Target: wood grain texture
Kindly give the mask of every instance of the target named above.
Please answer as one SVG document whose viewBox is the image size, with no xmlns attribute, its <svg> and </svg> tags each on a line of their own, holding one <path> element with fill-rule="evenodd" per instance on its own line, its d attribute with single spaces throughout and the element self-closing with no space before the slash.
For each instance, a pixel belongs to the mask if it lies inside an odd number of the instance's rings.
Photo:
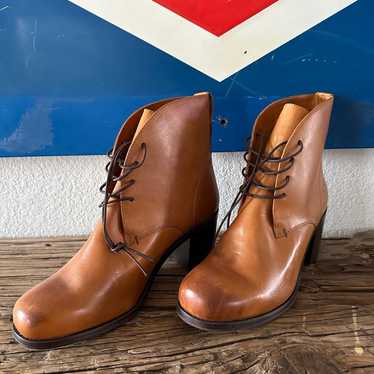
<svg viewBox="0 0 374 374">
<path fill-rule="evenodd" d="M 331 240 L 324 241 L 319 263 L 303 270 L 302 287 L 295 306 L 282 317 L 268 325 L 248 331 L 228 333 L 211 333 L 199 331 L 185 325 L 175 315 L 177 289 L 184 272 L 174 261 L 169 262 L 161 271 L 142 310 L 136 318 L 122 327 L 100 338 L 51 351 L 32 352 L 15 343 L 11 336 L 11 309 L 18 296 L 61 266 L 81 245 L 83 239 L 64 239 L 0 241 L 0 373 L 71 373 L 75 372 L 92 373 L 143 372 L 188 373 L 291 373 L 325 374 L 334 373 L 374 373 L 374 232 L 366 232 L 351 239 Z"/>
</svg>

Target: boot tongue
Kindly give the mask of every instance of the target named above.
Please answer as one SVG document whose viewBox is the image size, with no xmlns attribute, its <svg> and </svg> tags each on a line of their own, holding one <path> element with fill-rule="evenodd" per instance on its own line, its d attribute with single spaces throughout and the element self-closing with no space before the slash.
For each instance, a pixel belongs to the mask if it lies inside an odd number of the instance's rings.
<svg viewBox="0 0 374 374">
<path fill-rule="evenodd" d="M 291 103 L 286 103 L 283 108 L 269 137 L 265 150 L 266 154 L 272 153 L 271 157 L 281 157 L 284 147 L 279 147 L 276 151 L 272 152 L 278 145 L 288 140 L 299 123 L 306 116 L 308 112 L 305 108 Z M 275 179 L 273 175 L 267 175 L 260 173 L 256 175 L 256 180 L 267 186 L 275 186 Z M 250 192 L 260 195 L 270 194 L 273 192 L 267 192 L 260 189 L 253 185 L 250 187 Z M 272 205 L 268 203 L 272 200 L 264 199 L 256 199 L 256 204 L 268 206 Z M 267 169 L 275 170 L 279 167 L 278 163 L 271 163 L 267 162 L 266 165 Z"/>
<path fill-rule="evenodd" d="M 287 141 L 297 126 L 301 121 L 307 114 L 308 110 L 298 105 L 290 103 L 286 103 L 283 108 L 273 129 L 269 138 L 266 148 L 266 153 L 270 153 L 273 149 L 283 142 Z M 282 146 L 273 153 L 273 157 L 280 157 L 283 149 L 282 150 Z"/>
<path fill-rule="evenodd" d="M 154 113 L 155 112 L 151 110 L 146 108 L 147 109 L 144 109 L 141 117 L 136 130 L 133 140 L 135 139 L 144 127 L 148 121 Z"/>
<path fill-rule="evenodd" d="M 120 203 L 116 202 L 108 205 L 107 212 L 107 222 L 110 229 L 112 240 L 116 242 L 123 242 L 124 240 L 122 230 L 122 219 L 121 214 Z M 132 142 L 134 141 L 141 131 L 144 128 L 148 121 L 155 112 L 149 109 L 144 109 L 135 132 Z M 113 190 L 114 193 L 121 188 L 121 182 L 117 182 Z"/>
</svg>

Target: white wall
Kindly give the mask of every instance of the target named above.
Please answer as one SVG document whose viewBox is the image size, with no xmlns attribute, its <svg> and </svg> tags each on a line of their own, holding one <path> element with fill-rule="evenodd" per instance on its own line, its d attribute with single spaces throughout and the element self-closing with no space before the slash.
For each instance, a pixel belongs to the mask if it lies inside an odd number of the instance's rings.
<svg viewBox="0 0 374 374">
<path fill-rule="evenodd" d="M 100 215 L 98 205 L 102 198 L 97 188 L 105 181 L 104 167 L 107 159 L 102 156 L 76 157 L 10 158 L 0 158 L 0 238 L 18 238 L 75 235 L 87 235 Z M 329 209 L 325 230 L 325 237 L 340 237 L 349 236 L 356 232 L 374 227 L 374 149 L 367 150 L 333 150 L 325 151 L 325 169 L 330 195 Z M 244 167 L 241 153 L 214 154 L 214 162 L 221 195 L 221 214 L 227 210 L 241 182 L 241 168 Z"/>
</svg>

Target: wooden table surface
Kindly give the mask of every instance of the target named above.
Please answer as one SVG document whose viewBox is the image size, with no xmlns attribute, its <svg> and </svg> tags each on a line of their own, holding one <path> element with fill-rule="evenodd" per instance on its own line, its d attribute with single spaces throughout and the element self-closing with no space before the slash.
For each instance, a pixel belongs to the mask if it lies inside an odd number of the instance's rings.
<svg viewBox="0 0 374 374">
<path fill-rule="evenodd" d="M 0 241 L 0 373 L 33 373 L 116 372 L 217 373 L 300 373 L 317 374 L 340 373 L 374 373 L 374 231 L 356 235 L 353 239 L 324 240 L 319 263 L 304 270 L 301 291 L 294 307 L 279 319 L 263 327 L 241 332 L 215 333 L 202 332 L 186 325 L 175 316 L 175 308 L 178 285 L 183 275 L 183 270 L 172 261 L 161 271 L 143 308 L 136 318 L 122 327 L 97 339 L 50 351 L 30 351 L 15 343 L 11 336 L 11 309 L 18 296 L 61 266 L 79 248 L 83 239 L 65 239 Z"/>
</svg>

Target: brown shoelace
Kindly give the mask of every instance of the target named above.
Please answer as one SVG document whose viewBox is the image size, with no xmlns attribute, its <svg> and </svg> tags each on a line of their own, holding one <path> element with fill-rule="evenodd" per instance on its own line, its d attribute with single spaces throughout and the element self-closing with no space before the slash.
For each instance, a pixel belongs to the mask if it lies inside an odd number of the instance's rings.
<svg viewBox="0 0 374 374">
<path fill-rule="evenodd" d="M 257 151 L 249 146 L 247 151 L 244 155 L 244 159 L 247 163 L 241 172 L 244 178 L 244 182 L 240 187 L 238 192 L 228 212 L 224 217 L 217 230 L 216 237 L 218 235 L 225 222 L 227 222 L 227 228 L 230 226 L 232 213 L 241 201 L 247 196 L 260 199 L 281 199 L 286 197 L 287 193 L 280 193 L 278 192 L 289 184 L 290 176 L 286 176 L 279 186 L 269 186 L 264 184 L 255 177 L 259 174 L 275 176 L 286 172 L 291 169 L 295 161 L 295 157 L 303 151 L 303 144 L 301 140 L 297 141 L 298 149 L 288 156 L 282 157 L 273 156 L 278 150 L 282 150 L 286 145 L 287 141 L 282 142 L 272 149 L 270 153 L 266 154 L 263 150 L 264 146 L 264 135 L 260 134 L 256 134 L 254 135 L 260 137 L 260 151 Z M 269 194 L 261 194 L 250 192 L 251 186 L 255 186 L 258 189 L 262 190 L 273 193 Z M 272 169 L 266 166 L 267 163 L 280 165 L 279 164 L 287 163 L 283 168 Z M 249 174 L 250 167 L 252 172 Z M 249 143 L 249 138 L 246 142 Z"/>
<path fill-rule="evenodd" d="M 107 207 L 112 204 L 126 201 L 131 202 L 135 201 L 134 197 L 121 195 L 126 189 L 135 184 L 134 178 L 126 182 L 116 191 L 109 192 L 109 187 L 114 183 L 120 182 L 126 178 L 136 169 L 142 166 L 146 158 L 147 152 L 147 148 L 145 143 L 140 144 L 143 151 L 143 157 L 141 161 L 135 161 L 129 165 L 125 165 L 125 161 L 122 157 L 126 154 L 129 146 L 132 142 L 125 142 L 119 146 L 115 153 L 113 155 L 113 149 L 109 151 L 107 155 L 110 160 L 106 166 L 107 176 L 107 180 L 100 188 L 100 192 L 105 195 L 104 199 L 100 206 L 102 209 L 102 218 L 104 229 L 104 237 L 108 246 L 112 252 L 117 252 L 124 251 L 134 262 L 146 277 L 147 273 L 136 257 L 140 257 L 154 263 L 154 258 L 143 253 L 133 248 L 122 242 L 115 243 L 110 236 L 107 226 Z M 117 175 L 116 171 L 120 173 Z"/>
</svg>

